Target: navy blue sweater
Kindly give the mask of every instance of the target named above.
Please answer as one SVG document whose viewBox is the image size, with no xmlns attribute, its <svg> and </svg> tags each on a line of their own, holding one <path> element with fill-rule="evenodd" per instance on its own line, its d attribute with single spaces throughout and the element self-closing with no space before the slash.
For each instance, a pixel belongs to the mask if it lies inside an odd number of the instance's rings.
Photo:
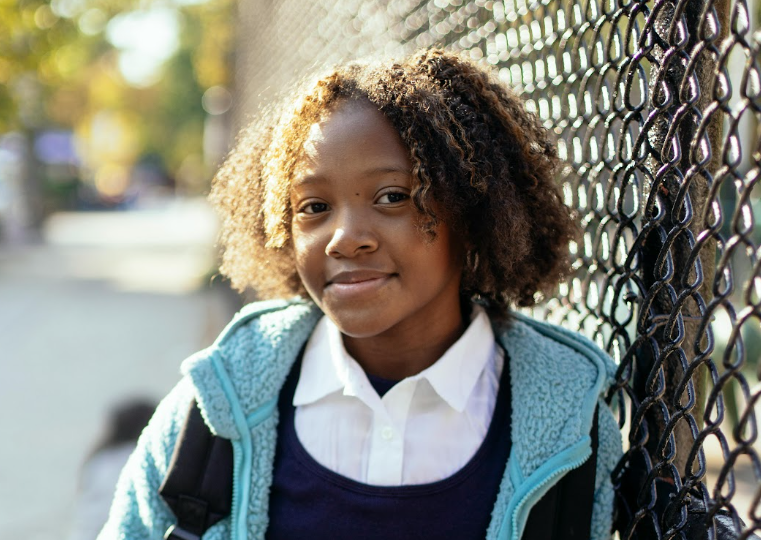
<svg viewBox="0 0 761 540">
<path fill-rule="evenodd" d="M 423 538 L 430 539 L 484 539 L 510 450 L 510 401 L 509 362 L 506 357 L 493 417 L 483 443 L 465 466 L 448 478 L 427 484 L 392 487 L 367 485 L 340 475 L 326 468 L 313 459 L 299 441 L 294 426 L 294 409 L 292 401 L 300 370 L 300 361 L 292 369 L 279 398 L 280 419 L 269 510 L 270 522 L 267 534 L 268 540 L 277 540 L 310 538 L 314 540 Z M 379 393 L 385 393 L 393 383 L 371 379 Z"/>
</svg>

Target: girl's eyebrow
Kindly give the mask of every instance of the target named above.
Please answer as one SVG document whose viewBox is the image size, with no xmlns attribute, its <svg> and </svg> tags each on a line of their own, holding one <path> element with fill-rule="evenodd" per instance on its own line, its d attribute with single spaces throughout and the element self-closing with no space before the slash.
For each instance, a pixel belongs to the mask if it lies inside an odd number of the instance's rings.
<svg viewBox="0 0 761 540">
<path fill-rule="evenodd" d="M 393 173 L 402 174 L 408 176 L 412 174 L 412 170 L 405 167 L 391 166 L 382 166 L 378 167 L 372 167 L 362 172 L 362 174 L 368 176 Z M 300 176 L 293 182 L 293 186 L 312 185 L 317 184 L 325 180 L 322 175 L 310 174 L 308 175 Z"/>
<path fill-rule="evenodd" d="M 382 167 L 378 167 L 367 170 L 364 174 L 373 175 L 371 174 L 394 173 L 401 173 L 406 175 L 410 175 L 412 173 L 411 169 L 406 168 L 402 167 L 390 166 L 384 166 Z"/>
<path fill-rule="evenodd" d="M 298 177 L 292 184 L 294 187 L 319 183 L 320 180 L 322 180 L 322 177 L 314 175 L 308 175 L 306 176 Z"/>
</svg>

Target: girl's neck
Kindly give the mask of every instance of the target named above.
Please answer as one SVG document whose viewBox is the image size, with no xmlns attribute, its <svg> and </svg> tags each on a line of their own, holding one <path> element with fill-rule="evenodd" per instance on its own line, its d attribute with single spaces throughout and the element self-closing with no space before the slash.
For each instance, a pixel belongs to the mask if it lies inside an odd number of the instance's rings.
<svg viewBox="0 0 761 540">
<path fill-rule="evenodd" d="M 344 335 L 343 340 L 347 351 L 360 365 L 366 373 L 392 380 L 400 380 L 419 373 L 434 364 L 460 337 L 466 329 L 468 317 L 464 316 L 456 319 L 442 317 L 441 321 L 429 321 L 425 328 L 417 328 L 391 329 L 383 334 L 367 338 L 354 338 Z"/>
</svg>

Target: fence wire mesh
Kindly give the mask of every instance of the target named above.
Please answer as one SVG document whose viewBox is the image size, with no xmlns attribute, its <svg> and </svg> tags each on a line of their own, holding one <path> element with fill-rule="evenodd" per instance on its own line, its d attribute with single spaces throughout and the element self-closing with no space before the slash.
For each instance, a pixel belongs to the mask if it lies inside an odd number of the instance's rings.
<svg viewBox="0 0 761 540">
<path fill-rule="evenodd" d="M 573 246 L 576 274 L 540 309 L 544 317 L 583 331 L 603 347 L 619 365 L 616 390 L 610 397 L 618 405 L 626 452 L 613 477 L 619 491 L 634 501 L 617 519 L 620 538 L 748 538 L 761 530 L 761 466 L 757 416 L 761 394 L 761 227 L 757 223 L 761 210 L 761 33 L 752 29 L 761 9 L 750 0 L 507 0 L 503 2 L 450 0 L 390 0 L 384 3 L 355 0 L 248 0 L 240 2 L 237 123 L 314 65 L 379 53 L 395 53 L 438 44 L 467 52 L 473 58 L 495 66 L 501 79 L 523 95 L 528 106 L 556 136 L 562 159 L 565 201 L 576 210 L 584 230 L 583 241 Z M 696 510 L 702 511 L 698 526 L 688 518 Z"/>
</svg>

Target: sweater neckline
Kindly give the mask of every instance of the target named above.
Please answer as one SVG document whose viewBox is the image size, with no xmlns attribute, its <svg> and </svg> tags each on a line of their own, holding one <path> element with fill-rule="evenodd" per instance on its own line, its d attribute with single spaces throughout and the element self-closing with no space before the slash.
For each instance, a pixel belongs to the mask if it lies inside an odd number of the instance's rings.
<svg viewBox="0 0 761 540">
<path fill-rule="evenodd" d="M 287 378 L 278 402 L 281 426 L 278 431 L 285 438 L 284 443 L 290 445 L 298 461 L 312 473 L 340 488 L 358 493 L 384 497 L 415 497 L 439 492 L 454 488 L 472 476 L 487 460 L 489 451 L 502 447 L 501 440 L 511 445 L 511 407 L 510 360 L 506 349 L 504 355 L 504 367 L 502 371 L 496 403 L 486 436 L 476 451 L 466 464 L 450 476 L 434 482 L 422 484 L 411 484 L 399 486 L 383 486 L 362 483 L 335 472 L 316 461 L 301 443 L 295 430 L 293 396 L 298 380 L 302 358 L 299 356 Z"/>
</svg>

